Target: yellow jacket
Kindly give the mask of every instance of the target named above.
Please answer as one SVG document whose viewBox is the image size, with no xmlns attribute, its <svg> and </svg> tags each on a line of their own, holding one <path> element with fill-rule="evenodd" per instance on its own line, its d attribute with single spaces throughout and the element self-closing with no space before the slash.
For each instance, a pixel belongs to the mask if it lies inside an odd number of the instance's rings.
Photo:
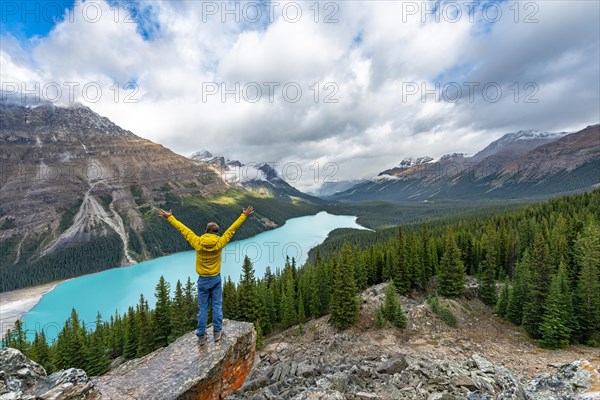
<svg viewBox="0 0 600 400">
<path fill-rule="evenodd" d="M 181 232 L 184 237 L 196 251 L 196 270 L 199 275 L 204 276 L 215 276 L 220 273 L 221 263 L 221 251 L 231 239 L 237 229 L 246 219 L 245 215 L 241 214 L 239 218 L 220 236 L 210 233 L 206 233 L 200 236 L 198 236 L 191 230 L 171 215 L 167 220 L 176 228 Z"/>
</svg>

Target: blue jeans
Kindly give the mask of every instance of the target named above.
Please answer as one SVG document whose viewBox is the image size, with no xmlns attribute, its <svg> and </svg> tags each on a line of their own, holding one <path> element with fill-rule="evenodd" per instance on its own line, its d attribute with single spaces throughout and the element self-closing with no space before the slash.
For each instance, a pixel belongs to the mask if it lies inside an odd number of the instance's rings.
<svg viewBox="0 0 600 400">
<path fill-rule="evenodd" d="M 223 313 L 222 312 L 222 288 L 221 277 L 220 274 L 212 277 L 206 277 L 200 276 L 197 282 L 199 311 L 198 316 L 198 327 L 196 331 L 196 335 L 205 335 L 207 322 L 209 304 L 212 304 L 212 312 L 213 332 L 220 332 L 222 328 Z"/>
</svg>

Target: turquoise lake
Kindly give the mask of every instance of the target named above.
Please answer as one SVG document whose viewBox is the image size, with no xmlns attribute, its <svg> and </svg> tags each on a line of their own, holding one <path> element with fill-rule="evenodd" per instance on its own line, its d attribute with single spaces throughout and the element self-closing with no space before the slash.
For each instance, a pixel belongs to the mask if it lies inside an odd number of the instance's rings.
<svg viewBox="0 0 600 400">
<path fill-rule="evenodd" d="M 124 267 L 109 270 L 76 278 L 62 283 L 45 295 L 37 305 L 22 318 L 25 328 L 32 332 L 43 328 L 49 341 L 55 338 L 74 307 L 82 320 L 92 329 L 98 310 L 106 320 L 117 310 L 121 314 L 127 311 L 128 307 L 136 305 L 142 292 L 152 308 L 155 302 L 154 291 L 161 274 L 171 285 L 171 294 L 178 279 L 184 284 L 190 276 L 194 282 L 198 279 L 195 270 L 195 251 L 187 251 Z M 324 212 L 314 215 L 290 219 L 282 226 L 247 239 L 230 243 L 223 249 L 221 273 L 224 281 L 228 275 L 235 283 L 239 280 L 243 258 L 247 255 L 253 263 L 256 277 L 262 277 L 268 265 L 274 273 L 276 268 L 283 268 L 286 256 L 295 257 L 298 267 L 304 263 L 311 248 L 323 242 L 329 233 L 336 228 L 348 228 L 365 229 L 356 223 L 356 217 L 334 215 Z M 238 232 L 245 228 L 242 224 Z"/>
</svg>

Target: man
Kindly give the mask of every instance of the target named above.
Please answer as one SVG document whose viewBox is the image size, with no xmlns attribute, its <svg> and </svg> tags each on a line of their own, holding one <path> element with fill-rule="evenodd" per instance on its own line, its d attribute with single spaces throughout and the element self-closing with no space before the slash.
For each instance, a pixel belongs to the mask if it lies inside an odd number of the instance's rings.
<svg viewBox="0 0 600 400">
<path fill-rule="evenodd" d="M 248 206 L 243 211 L 239 218 L 226 230 L 222 236 L 218 236 L 219 226 L 214 222 L 208 223 L 204 235 L 198 236 L 173 216 L 172 210 L 168 211 L 160 209 L 159 216 L 164 218 L 177 228 L 196 251 L 196 271 L 200 277 L 197 282 L 199 307 L 198 326 L 196 333 L 200 345 L 206 344 L 206 328 L 209 304 L 212 303 L 212 316 L 214 341 L 218 342 L 221 338 L 222 322 L 222 286 L 220 273 L 221 263 L 221 251 L 231 239 L 235 232 L 254 210 L 252 206 Z"/>
</svg>

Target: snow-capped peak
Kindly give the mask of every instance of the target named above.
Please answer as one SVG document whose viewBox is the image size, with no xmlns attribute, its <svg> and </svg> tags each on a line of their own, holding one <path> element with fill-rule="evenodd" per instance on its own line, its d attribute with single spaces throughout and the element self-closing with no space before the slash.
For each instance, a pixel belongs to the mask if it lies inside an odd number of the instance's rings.
<svg viewBox="0 0 600 400">
<path fill-rule="evenodd" d="M 399 165 L 400 168 L 408 168 L 413 166 L 425 164 L 433 161 L 434 160 L 432 157 L 426 156 L 422 156 L 424 157 L 419 157 L 415 159 L 411 158 L 406 158 L 401 161 Z"/>
<path fill-rule="evenodd" d="M 512 139 L 513 141 L 520 140 L 528 140 L 542 138 L 557 139 L 569 133 L 565 132 L 552 132 L 537 130 L 522 130 L 516 133 L 510 133 L 506 135 L 500 139 Z"/>
</svg>

